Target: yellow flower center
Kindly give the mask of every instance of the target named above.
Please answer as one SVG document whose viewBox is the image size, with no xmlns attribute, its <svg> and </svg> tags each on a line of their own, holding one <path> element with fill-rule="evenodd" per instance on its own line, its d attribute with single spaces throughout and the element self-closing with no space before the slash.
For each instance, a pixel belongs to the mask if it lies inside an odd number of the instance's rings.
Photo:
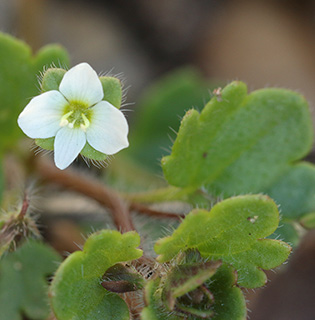
<svg viewBox="0 0 315 320">
<path fill-rule="evenodd" d="M 80 128 L 85 131 L 89 126 L 90 124 L 91 117 L 92 111 L 90 107 L 86 104 L 80 102 L 72 101 L 65 107 L 63 111 L 63 115 L 60 122 L 60 126 L 67 126 L 70 128 Z"/>
</svg>

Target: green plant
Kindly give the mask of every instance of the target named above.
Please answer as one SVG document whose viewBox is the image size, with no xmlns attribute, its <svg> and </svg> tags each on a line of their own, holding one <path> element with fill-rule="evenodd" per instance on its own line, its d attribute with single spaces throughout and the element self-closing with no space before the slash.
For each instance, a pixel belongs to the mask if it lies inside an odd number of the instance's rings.
<svg viewBox="0 0 315 320">
<path fill-rule="evenodd" d="M 62 97 L 64 86 L 59 87 L 67 73 L 62 67 L 50 67 L 56 60 L 68 65 L 67 53 L 59 47 L 49 47 L 32 58 L 26 45 L 6 35 L 0 35 L 0 47 L 7 49 L 0 53 L 1 81 L 8 86 L 7 90 L 0 91 L 1 101 L 11 101 L 11 97 L 17 98 L 16 89 L 24 93 L 12 108 L 1 102 L 1 111 L 10 115 L 6 124 L 10 133 L 0 146 L 4 158 L 8 149 L 17 151 L 24 166 L 43 179 L 84 194 L 97 201 L 110 210 L 118 230 L 101 229 L 88 237 L 82 250 L 69 255 L 58 267 L 53 263 L 61 260 L 58 254 L 40 242 L 37 223 L 27 199 L 13 210 L 8 204 L 13 196 L 5 189 L 2 213 L 0 217 L 0 314 L 6 320 L 22 319 L 23 315 L 35 320 L 47 319 L 50 310 L 45 302 L 49 296 L 50 306 L 57 320 L 140 319 L 144 320 L 189 319 L 245 320 L 247 313 L 243 289 L 262 287 L 268 281 L 264 270 L 274 269 L 287 260 L 293 246 L 298 244 L 301 230 L 314 227 L 315 197 L 315 166 L 300 160 L 311 150 L 313 132 L 308 105 L 303 96 L 288 90 L 271 88 L 258 90 L 248 94 L 245 83 L 236 81 L 214 91 L 210 100 L 202 110 L 188 109 L 194 104 L 199 105 L 209 84 L 190 70 L 182 70 L 162 80 L 146 93 L 142 103 L 148 107 L 139 111 L 139 125 L 135 124 L 130 140 L 131 148 L 120 153 L 107 170 L 107 177 L 95 179 L 72 169 L 60 171 L 49 160 L 37 158 L 25 162 L 17 145 L 20 132 L 15 122 L 19 114 L 28 102 L 26 98 L 35 94 L 35 77 L 37 70 L 47 64 L 41 78 L 41 97 L 56 94 L 62 101 L 61 108 L 55 100 L 49 100 L 49 106 L 62 111 L 52 114 L 52 121 L 42 109 L 41 103 L 31 108 L 32 100 L 19 117 L 19 124 L 26 132 L 30 126 L 37 147 L 50 151 L 70 153 L 65 166 L 56 165 L 63 170 L 80 153 L 84 157 L 101 163 L 108 160 L 108 154 L 92 139 L 90 145 L 87 130 L 96 120 L 91 110 L 100 103 L 109 106 L 122 119 L 121 106 L 122 90 L 120 81 L 114 77 L 98 77 L 87 65 L 83 64 L 93 78 L 77 95 L 89 88 L 88 97 L 93 97 L 93 82 L 101 92 L 89 106 L 71 97 L 71 82 L 64 102 Z M 158 169 L 152 162 L 162 153 L 158 152 L 147 155 L 148 150 L 158 150 L 160 143 L 166 147 L 167 123 L 176 124 L 177 116 L 181 111 L 183 116 L 170 154 L 163 157 L 161 162 L 165 180 L 156 180 Z M 157 217 L 150 236 L 142 237 L 144 232 L 141 226 L 135 226 L 130 210 Z M 174 230 L 166 236 L 161 235 L 162 218 L 173 221 Z M 56 131 L 42 135 L 38 126 L 42 120 L 49 126 L 55 120 Z M 10 59 L 18 60 L 19 68 L 5 69 L 3 61 L 9 58 L 10 51 Z M 64 127 L 67 131 L 67 142 L 56 141 L 58 132 Z M 168 212 L 171 204 L 181 202 L 179 213 Z M 44 282 L 44 277 L 55 272 L 49 287 Z M 148 205 L 161 203 L 166 204 L 165 211 Z M 84 136 L 83 143 L 76 145 L 75 134 Z M 146 242 L 154 241 L 154 253 L 147 249 Z M 123 119 L 118 124 L 113 132 L 118 135 Z M 175 108 L 169 112 L 165 106 L 174 104 Z M 27 70 L 27 76 L 21 76 L 20 69 Z M 34 289 L 39 295 L 27 295 Z M 9 83 L 5 80 L 10 78 L 18 80 Z M 106 141 L 106 131 L 100 131 Z M 6 291 L 11 285 L 9 299 Z"/>
</svg>

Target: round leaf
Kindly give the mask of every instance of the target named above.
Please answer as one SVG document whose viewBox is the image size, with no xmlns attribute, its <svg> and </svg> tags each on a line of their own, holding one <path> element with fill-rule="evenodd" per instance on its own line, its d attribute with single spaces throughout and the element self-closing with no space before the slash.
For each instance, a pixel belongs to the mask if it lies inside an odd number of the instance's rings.
<svg viewBox="0 0 315 320">
<path fill-rule="evenodd" d="M 140 245 L 140 238 L 138 234 L 134 232 L 130 232 L 123 234 L 116 231 L 108 230 L 104 230 L 90 236 L 86 242 L 83 251 L 78 251 L 70 255 L 62 264 L 58 269 L 50 289 L 51 302 L 55 315 L 58 320 L 101 320 L 105 319 L 120 320 L 129 320 L 129 312 L 126 303 L 116 294 L 108 291 L 103 288 L 101 284 L 103 275 L 107 269 L 119 262 L 127 261 L 137 259 L 142 255 L 142 251 L 136 247 Z"/>
<path fill-rule="evenodd" d="M 189 249 L 197 249 L 201 254 L 205 258 L 213 260 L 221 260 L 234 266 L 239 275 L 238 284 L 245 287 L 252 288 L 258 287 L 264 285 L 267 279 L 265 274 L 261 269 L 267 270 L 276 267 L 286 260 L 291 250 L 289 245 L 280 241 L 268 239 L 263 239 L 275 231 L 279 222 L 279 213 L 276 205 L 269 197 L 261 195 L 250 195 L 246 196 L 239 196 L 225 200 L 215 205 L 210 212 L 203 210 L 195 210 L 186 216 L 184 220 L 171 236 L 160 239 L 155 246 L 155 250 L 159 255 L 158 260 L 161 262 L 169 261 L 181 251 Z"/>
</svg>

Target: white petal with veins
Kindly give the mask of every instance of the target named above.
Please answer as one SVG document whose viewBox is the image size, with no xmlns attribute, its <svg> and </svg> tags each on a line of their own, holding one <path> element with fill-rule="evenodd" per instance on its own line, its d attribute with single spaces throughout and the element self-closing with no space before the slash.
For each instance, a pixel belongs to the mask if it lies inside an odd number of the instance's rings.
<svg viewBox="0 0 315 320">
<path fill-rule="evenodd" d="M 106 101 L 101 101 L 93 107 L 93 113 L 91 118 L 90 125 L 86 130 L 87 140 L 92 147 L 97 150 L 108 155 L 112 155 L 125 148 L 129 145 L 127 137 L 128 133 L 128 124 L 125 117 L 122 112 Z"/>
<path fill-rule="evenodd" d="M 77 101 L 86 103 L 91 106 L 102 100 L 104 96 L 102 85 L 100 81 L 96 72 L 92 68 L 89 64 L 85 63 L 81 63 L 72 68 L 66 72 L 60 84 L 59 89 L 62 94 L 66 97 L 68 101 Z"/>
<path fill-rule="evenodd" d="M 25 134 L 31 138 L 49 138 L 55 136 L 57 131 L 60 129 L 59 123 L 62 116 L 63 109 L 68 103 L 60 92 L 55 90 L 52 90 L 35 97 L 32 99 L 19 116 L 18 120 L 18 124 Z"/>
<path fill-rule="evenodd" d="M 57 167 L 62 170 L 68 167 L 76 158 L 80 152 L 83 148 L 86 142 L 86 136 L 84 132 L 79 128 L 74 128 L 72 129 L 67 126 L 60 129 L 57 133 L 55 138 L 54 147 L 54 160 Z"/>
</svg>

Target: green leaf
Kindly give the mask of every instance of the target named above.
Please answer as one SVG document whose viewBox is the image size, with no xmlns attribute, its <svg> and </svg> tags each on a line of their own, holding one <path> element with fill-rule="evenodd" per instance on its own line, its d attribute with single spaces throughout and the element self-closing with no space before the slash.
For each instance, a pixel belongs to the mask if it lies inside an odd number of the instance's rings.
<svg viewBox="0 0 315 320">
<path fill-rule="evenodd" d="M 237 194 L 261 192 L 271 186 L 289 167 L 293 163 L 308 153 L 311 147 L 313 133 L 308 105 L 304 98 L 299 94 L 283 89 L 266 89 L 258 90 L 248 94 L 246 85 L 241 82 L 233 82 L 222 90 L 221 97 L 214 96 L 200 113 L 195 110 L 188 111 L 183 119 L 175 142 L 172 149 L 172 155 L 162 158 L 162 167 L 167 181 L 172 185 L 180 187 L 192 187 L 199 188 L 204 186 L 211 194 L 229 196 Z"/>
<path fill-rule="evenodd" d="M 214 320 L 246 320 L 246 305 L 244 296 L 240 288 L 236 286 L 236 274 L 232 267 L 226 265 L 222 265 L 211 279 L 206 285 L 213 295 L 214 299 L 214 303 L 211 308 L 214 312 L 214 316 L 209 319 Z M 141 317 L 142 320 L 179 320 L 184 318 L 175 314 L 174 312 L 168 312 L 163 306 L 161 299 L 160 278 L 148 282 L 146 288 L 145 293 L 146 307 L 142 310 Z M 191 319 L 201 319 L 199 318 L 188 318 Z"/>
<path fill-rule="evenodd" d="M 315 165 L 304 162 L 290 167 L 288 171 L 277 180 L 266 192 L 280 205 L 281 213 L 285 221 L 290 220 L 298 219 L 304 214 L 315 211 Z"/>
<path fill-rule="evenodd" d="M 161 299 L 161 291 L 159 286 L 161 279 L 157 278 L 158 279 L 148 281 L 145 290 L 145 297 L 146 307 L 142 310 L 141 315 L 141 320 L 164 320 L 168 319 L 173 320 L 180 320 L 181 318 L 177 316 L 172 312 L 167 311 L 164 306 Z"/>
<path fill-rule="evenodd" d="M 4 33 L 0 33 L 0 125 L 0 154 L 7 148 L 12 148 L 17 139 L 22 136 L 22 132 L 16 122 L 19 114 L 28 102 L 31 97 L 35 96 L 38 92 L 38 82 L 37 77 L 44 68 L 47 68 L 53 64 L 60 65 L 68 65 L 69 61 L 67 52 L 62 47 L 55 45 L 50 45 L 43 48 L 33 57 L 30 47 L 21 41 Z"/>
<path fill-rule="evenodd" d="M 285 222 L 281 221 L 278 228 L 276 230 L 272 235 L 268 237 L 268 238 L 280 240 L 285 242 L 289 244 L 293 247 L 297 247 L 299 243 L 301 230 L 301 226 L 296 222 L 290 223 L 292 222 Z"/>
<path fill-rule="evenodd" d="M 35 72 L 46 70 L 51 67 L 69 68 L 68 67 L 70 62 L 69 59 L 69 55 L 65 48 L 57 44 L 50 44 L 41 48 L 33 58 L 33 67 Z"/>
<path fill-rule="evenodd" d="M 108 156 L 98 151 L 91 147 L 89 143 L 87 142 L 84 147 L 81 151 L 80 154 L 92 160 L 100 161 L 104 161 L 107 157 Z M 43 149 L 51 151 L 54 150 L 54 143 L 55 137 L 50 137 L 52 138 L 42 139 L 35 139 L 35 144 Z"/>
<path fill-rule="evenodd" d="M 287 171 L 270 186 L 265 192 L 275 200 L 280 206 L 280 210 L 283 222 L 272 237 L 281 239 L 294 245 L 297 246 L 299 242 L 301 232 L 297 232 L 302 228 L 294 221 L 298 221 L 306 214 L 315 211 L 315 166 L 306 162 L 302 162 L 297 164 L 290 166 Z"/>
<path fill-rule="evenodd" d="M 61 261 L 60 256 L 48 246 L 42 243 L 33 241 L 29 241 L 13 253 L 10 253 L 0 260 L 0 301 L 1 319 L 22 320 L 26 315 L 29 319 L 36 320 L 47 319 L 50 311 L 47 303 L 48 299 L 48 290 L 47 277 L 53 274 L 57 267 L 57 262 Z"/>
<path fill-rule="evenodd" d="M 51 151 L 54 150 L 54 143 L 55 137 L 50 137 L 52 138 L 42 139 L 39 138 L 35 139 L 35 144 L 43 149 Z"/>
<path fill-rule="evenodd" d="M 45 92 L 52 90 L 59 90 L 59 86 L 66 72 L 66 70 L 59 68 L 51 68 L 44 72 L 41 83 L 41 91 L 42 93 Z"/>
<path fill-rule="evenodd" d="M 91 147 L 89 143 L 87 142 L 84 147 L 81 151 L 80 153 L 81 155 L 86 157 L 92 160 L 100 161 L 104 161 L 107 157 L 107 155 L 98 151 Z"/>
<path fill-rule="evenodd" d="M 186 67 L 175 71 L 161 78 L 157 82 L 147 89 L 137 105 L 137 115 L 135 125 L 130 134 L 130 147 L 123 153 L 129 155 L 151 170 L 160 170 L 159 159 L 168 152 L 164 149 L 169 149 L 172 143 L 171 142 L 170 136 L 174 137 L 173 130 L 177 131 L 179 127 L 179 119 L 184 115 L 186 110 L 192 107 L 202 108 L 205 100 L 210 98 L 209 88 L 214 87 L 214 85 L 205 81 L 200 73 L 195 69 Z"/>
<path fill-rule="evenodd" d="M 119 262 L 128 261 L 139 258 L 142 254 L 142 251 L 136 248 L 140 243 L 140 238 L 138 234 L 134 232 L 130 232 L 122 234 L 116 231 L 108 230 L 104 230 L 90 236 L 85 243 L 83 251 L 78 251 L 72 254 L 62 263 L 57 272 L 51 286 L 50 293 L 52 306 L 57 320 L 101 320 L 105 319 L 120 320 L 129 319 L 129 313 L 127 305 L 119 296 L 104 289 L 101 284 L 103 275 L 107 269 Z"/>
<path fill-rule="evenodd" d="M 5 184 L 3 163 L 2 157 L 0 155 L 0 204 L 2 203 L 3 193 L 5 189 Z M 1 221 L 0 223 L 0 229 L 1 227 Z"/>
<path fill-rule="evenodd" d="M 121 105 L 122 101 L 122 86 L 120 81 L 118 78 L 103 76 L 101 77 L 100 78 L 100 82 L 101 81 L 104 93 L 104 97 L 103 100 L 110 102 L 112 105 L 119 109 Z"/>
<path fill-rule="evenodd" d="M 308 229 L 315 229 L 315 213 L 314 212 L 307 214 L 301 218 L 300 222 L 302 225 L 303 226 Z"/>
<path fill-rule="evenodd" d="M 169 261 L 181 251 L 192 249 L 196 249 L 201 253 L 202 257 L 213 260 L 221 260 L 232 265 L 237 270 L 239 278 L 237 283 L 241 286 L 251 288 L 259 287 L 265 284 L 267 279 L 265 274 L 261 269 L 268 270 L 276 267 L 284 262 L 287 258 L 291 250 L 289 245 L 280 241 L 268 239 L 263 239 L 275 231 L 279 222 L 279 213 L 276 205 L 269 197 L 261 195 L 250 195 L 246 196 L 239 196 L 225 200 L 215 205 L 210 212 L 203 210 L 195 210 L 188 214 L 172 236 L 166 237 L 159 240 L 155 246 L 155 251 L 159 254 L 158 261 L 162 262 Z"/>
<path fill-rule="evenodd" d="M 106 270 L 102 278 L 102 282 L 101 283 L 104 288 L 109 291 L 119 293 L 124 293 L 143 289 L 145 282 L 143 277 L 131 267 L 118 263 Z"/>
<path fill-rule="evenodd" d="M 87 141 L 85 145 L 83 148 L 80 153 L 81 155 L 86 157 L 92 160 L 101 161 L 105 161 L 107 157 L 107 155 L 100 152 L 91 147 L 89 143 Z M 54 150 L 54 143 L 55 137 L 50 137 L 52 138 L 42 139 L 35 139 L 35 144 L 43 149 L 51 151 Z"/>
<path fill-rule="evenodd" d="M 168 310 L 173 310 L 178 306 L 187 306 L 187 303 L 182 304 L 182 299 L 186 298 L 186 294 L 192 293 L 199 287 L 214 275 L 217 270 L 221 265 L 221 261 L 208 261 L 206 262 L 203 261 L 195 263 L 188 263 L 177 265 L 173 268 L 165 275 L 165 279 L 162 292 L 162 299 L 164 303 Z M 193 304 L 192 297 L 190 297 L 188 305 L 200 310 L 202 306 L 198 305 L 199 308 Z M 207 305 L 213 303 L 213 299 L 208 297 L 206 298 Z"/>
<path fill-rule="evenodd" d="M 208 285 L 209 290 L 214 294 L 215 302 L 213 308 L 215 315 L 211 320 L 246 320 L 246 304 L 244 296 L 240 288 L 236 286 L 237 279 L 236 274 L 232 267 L 226 265 L 222 265 L 218 270 L 212 278 Z"/>
</svg>

